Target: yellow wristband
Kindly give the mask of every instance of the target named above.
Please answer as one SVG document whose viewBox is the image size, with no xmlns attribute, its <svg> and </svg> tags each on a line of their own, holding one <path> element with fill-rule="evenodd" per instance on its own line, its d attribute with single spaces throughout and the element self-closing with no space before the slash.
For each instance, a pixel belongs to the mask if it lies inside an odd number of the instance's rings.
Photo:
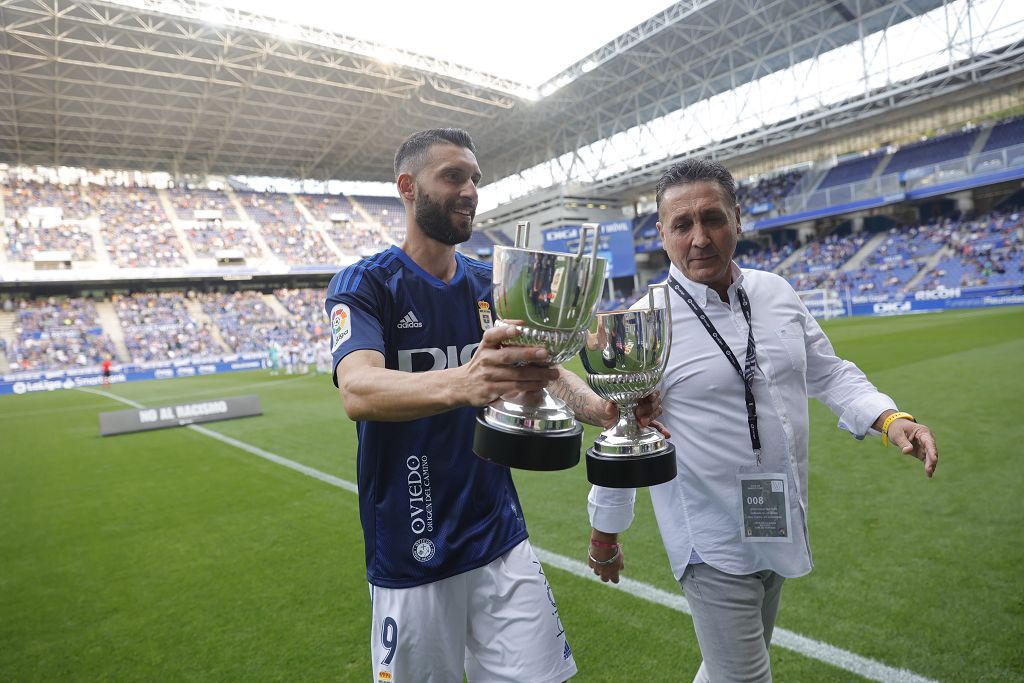
<svg viewBox="0 0 1024 683">
<path fill-rule="evenodd" d="M 889 441 L 887 431 L 892 422 L 900 418 L 905 418 L 913 422 L 916 422 L 915 418 L 910 414 L 905 412 L 896 412 L 889 415 L 884 421 L 881 428 L 882 440 L 882 446 L 889 446 Z"/>
</svg>

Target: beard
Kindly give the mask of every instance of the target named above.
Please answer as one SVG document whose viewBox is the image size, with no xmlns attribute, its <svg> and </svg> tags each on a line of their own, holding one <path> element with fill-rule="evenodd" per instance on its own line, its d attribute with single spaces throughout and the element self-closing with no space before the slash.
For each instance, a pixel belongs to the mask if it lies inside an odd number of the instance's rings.
<svg viewBox="0 0 1024 683">
<path fill-rule="evenodd" d="M 427 236 L 446 245 L 451 246 L 463 243 L 469 239 L 472 233 L 472 217 L 467 217 L 467 223 L 464 227 L 460 221 L 457 225 L 453 220 L 451 213 L 455 208 L 462 208 L 458 202 L 453 202 L 446 206 L 432 199 L 425 191 L 417 197 L 414 210 L 416 222 Z"/>
</svg>

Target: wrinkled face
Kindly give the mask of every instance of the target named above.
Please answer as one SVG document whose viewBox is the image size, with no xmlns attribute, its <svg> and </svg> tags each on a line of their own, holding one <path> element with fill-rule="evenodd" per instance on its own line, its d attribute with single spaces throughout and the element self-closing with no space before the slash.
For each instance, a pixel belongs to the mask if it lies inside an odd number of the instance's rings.
<svg viewBox="0 0 1024 683">
<path fill-rule="evenodd" d="M 453 144 L 433 145 L 428 154 L 428 160 L 414 178 L 414 214 L 416 222 L 426 235 L 446 245 L 454 245 L 467 241 L 471 235 L 477 202 L 477 184 L 482 176 L 474 154 L 468 149 Z"/>
<path fill-rule="evenodd" d="M 670 261 L 690 280 L 710 286 L 722 295 L 731 283 L 730 262 L 735 251 L 740 230 L 738 206 L 729 206 L 722 189 L 715 182 L 696 182 L 669 187 L 663 194 L 657 226 Z"/>
</svg>

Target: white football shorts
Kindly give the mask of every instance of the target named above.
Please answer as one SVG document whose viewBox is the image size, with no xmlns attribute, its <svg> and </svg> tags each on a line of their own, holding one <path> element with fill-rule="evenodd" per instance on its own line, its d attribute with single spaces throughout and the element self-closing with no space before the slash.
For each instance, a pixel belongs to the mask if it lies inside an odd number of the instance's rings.
<svg viewBox="0 0 1024 683">
<path fill-rule="evenodd" d="M 370 587 L 372 607 L 371 650 L 374 683 L 449 683 L 462 681 L 463 670 L 470 683 L 559 683 L 573 677 L 577 671 L 550 586 L 528 540 L 524 541 L 485 566 L 435 582 L 409 588 Z"/>
</svg>

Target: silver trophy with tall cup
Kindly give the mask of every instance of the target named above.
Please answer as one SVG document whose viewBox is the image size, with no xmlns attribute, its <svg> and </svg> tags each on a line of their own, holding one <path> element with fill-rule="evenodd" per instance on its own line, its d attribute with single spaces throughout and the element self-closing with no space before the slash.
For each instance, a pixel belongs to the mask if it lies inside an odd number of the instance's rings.
<svg viewBox="0 0 1024 683">
<path fill-rule="evenodd" d="M 625 488 L 650 486 L 674 479 L 677 471 L 675 447 L 654 427 L 640 428 L 634 412 L 640 400 L 654 391 L 660 382 L 666 367 L 672 340 L 671 319 L 667 283 L 649 287 L 646 307 L 597 314 L 590 326 L 586 342 L 580 351 L 589 386 L 601 397 L 616 404 L 619 411 L 618 423 L 602 433 L 587 453 L 587 472 L 590 483 L 606 487 Z M 660 289 L 664 307 L 655 306 L 655 293 Z"/>
<path fill-rule="evenodd" d="M 499 245 L 494 248 L 492 277 L 494 305 L 498 326 L 512 320 L 522 333 L 508 341 L 508 345 L 545 347 L 549 354 L 548 364 L 559 364 L 573 357 L 583 345 L 604 285 L 606 260 L 597 256 L 599 229 L 598 224 L 585 224 L 580 227 L 579 245 L 575 254 L 528 250 L 529 222 L 517 223 L 514 246 Z M 480 458 L 509 467 L 532 470 L 563 470 L 578 464 L 582 443 L 582 428 L 564 402 L 544 390 L 505 395 L 488 405 L 477 418 L 473 449 Z"/>
</svg>

